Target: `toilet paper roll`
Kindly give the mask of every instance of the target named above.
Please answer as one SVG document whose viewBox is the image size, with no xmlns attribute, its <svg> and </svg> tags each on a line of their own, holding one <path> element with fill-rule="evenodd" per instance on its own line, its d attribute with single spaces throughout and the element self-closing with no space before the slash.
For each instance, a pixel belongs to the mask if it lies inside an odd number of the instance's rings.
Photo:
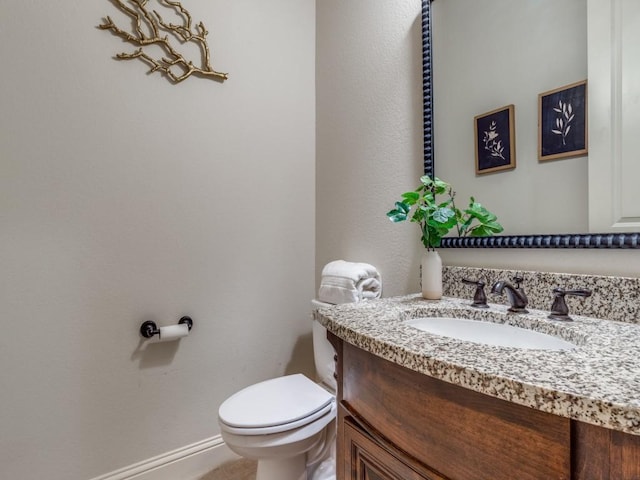
<svg viewBox="0 0 640 480">
<path fill-rule="evenodd" d="M 187 324 L 178 324 L 176 325 L 165 326 L 159 328 L 159 335 L 158 342 L 164 342 L 173 341 L 185 337 L 189 334 L 189 328 Z"/>
</svg>

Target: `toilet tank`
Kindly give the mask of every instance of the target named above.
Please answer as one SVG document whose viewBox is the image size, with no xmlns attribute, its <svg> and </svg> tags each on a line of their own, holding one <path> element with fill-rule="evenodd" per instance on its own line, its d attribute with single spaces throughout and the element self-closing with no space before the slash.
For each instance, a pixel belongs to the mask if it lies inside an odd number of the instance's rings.
<svg viewBox="0 0 640 480">
<path fill-rule="evenodd" d="M 335 370 L 335 351 L 332 345 L 327 339 L 327 330 L 318 322 L 314 320 L 312 333 L 313 337 L 313 345 L 315 366 L 318 379 L 328 390 L 335 394 L 337 387 L 337 383 L 334 376 Z M 312 300 L 312 313 L 320 307 L 333 306 L 330 304 L 315 300 Z"/>
</svg>

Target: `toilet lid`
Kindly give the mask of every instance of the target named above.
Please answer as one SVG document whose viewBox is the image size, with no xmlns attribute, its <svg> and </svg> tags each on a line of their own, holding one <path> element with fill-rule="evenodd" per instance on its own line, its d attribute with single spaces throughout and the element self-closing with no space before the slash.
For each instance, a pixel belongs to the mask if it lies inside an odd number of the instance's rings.
<svg viewBox="0 0 640 480">
<path fill-rule="evenodd" d="M 269 380 L 247 387 L 228 398 L 219 408 L 219 420 L 228 426 L 243 428 L 264 428 L 287 424 L 298 421 L 330 408 L 334 397 L 328 392 L 302 374 L 296 374 Z"/>
</svg>

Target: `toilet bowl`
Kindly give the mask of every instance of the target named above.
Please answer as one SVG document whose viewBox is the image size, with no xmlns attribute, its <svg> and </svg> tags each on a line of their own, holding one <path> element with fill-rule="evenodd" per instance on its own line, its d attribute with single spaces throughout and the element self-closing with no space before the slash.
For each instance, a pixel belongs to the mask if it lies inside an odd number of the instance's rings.
<svg viewBox="0 0 640 480">
<path fill-rule="evenodd" d="M 301 374 L 297 374 L 274 378 L 246 387 L 225 400 L 219 408 L 218 417 L 222 437 L 229 448 L 240 456 L 258 461 L 257 480 L 334 480 L 336 420 L 335 380 L 333 374 L 335 369 L 334 350 L 326 338 L 326 329 L 313 321 L 314 356 L 320 385 Z M 316 308 L 322 303 L 314 301 L 311 305 Z"/>
</svg>

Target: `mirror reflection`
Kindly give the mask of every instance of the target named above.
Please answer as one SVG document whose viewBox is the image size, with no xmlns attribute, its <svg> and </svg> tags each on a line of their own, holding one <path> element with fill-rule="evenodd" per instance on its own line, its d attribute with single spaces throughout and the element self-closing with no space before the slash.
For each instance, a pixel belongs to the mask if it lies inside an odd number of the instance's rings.
<svg viewBox="0 0 640 480">
<path fill-rule="evenodd" d="M 579 233 L 588 231 L 588 154 L 549 161 L 538 161 L 538 94 L 587 79 L 587 0 L 529 0 L 522 2 L 507 0 L 448 0 L 433 2 L 431 6 L 433 49 L 432 53 L 433 75 L 435 174 L 454 185 L 460 198 L 476 196 L 497 215 L 507 235 L 523 235 L 537 233 Z M 474 117 L 505 107 L 514 104 L 515 132 L 515 168 L 476 174 Z"/>
</svg>

